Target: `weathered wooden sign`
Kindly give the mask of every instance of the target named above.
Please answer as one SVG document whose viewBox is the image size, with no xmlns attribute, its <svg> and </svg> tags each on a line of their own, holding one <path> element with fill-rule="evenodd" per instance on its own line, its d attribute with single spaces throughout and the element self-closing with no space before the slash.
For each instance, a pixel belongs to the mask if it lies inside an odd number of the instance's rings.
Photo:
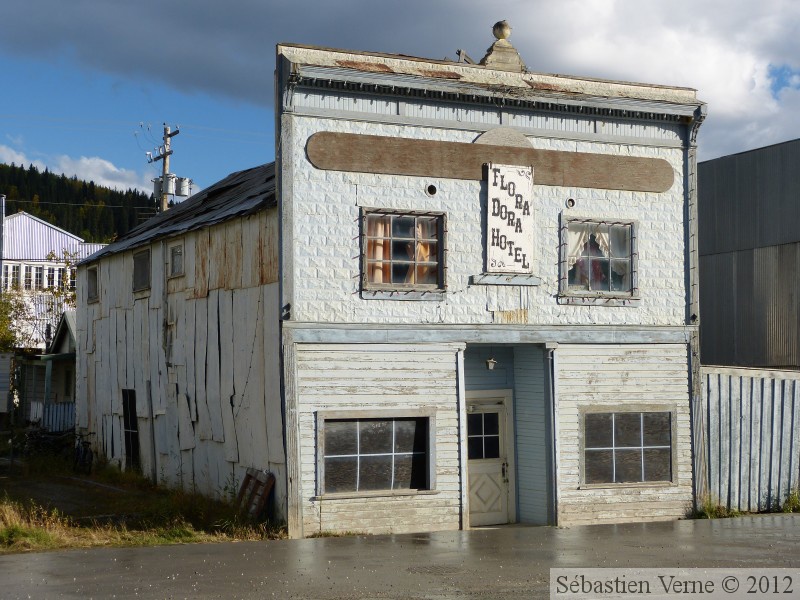
<svg viewBox="0 0 800 600">
<path fill-rule="evenodd" d="M 494 273 L 531 274 L 531 259 L 533 255 L 533 216 L 532 212 L 533 168 L 489 163 L 487 173 L 488 191 L 486 241 L 486 273 Z"/>
<path fill-rule="evenodd" d="M 469 180 L 482 180 L 486 162 L 522 166 L 532 165 L 536 168 L 537 185 L 606 189 L 662 193 L 668 191 L 674 184 L 674 168 L 664 159 L 617 155 L 559 151 L 517 147 L 330 132 L 318 132 L 309 137 L 306 147 L 308 160 L 318 169 Z"/>
</svg>

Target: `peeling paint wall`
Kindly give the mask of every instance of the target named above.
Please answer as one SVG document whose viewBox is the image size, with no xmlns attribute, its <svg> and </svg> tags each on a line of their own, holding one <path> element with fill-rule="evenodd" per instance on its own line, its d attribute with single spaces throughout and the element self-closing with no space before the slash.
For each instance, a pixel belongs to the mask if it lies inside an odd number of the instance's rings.
<svg viewBox="0 0 800 600">
<path fill-rule="evenodd" d="M 277 208 L 151 244 L 151 286 L 148 291 L 132 292 L 133 266 L 132 251 L 108 257 L 98 263 L 100 300 L 91 304 L 81 297 L 77 314 L 78 371 L 76 380 L 78 425 L 96 432 L 96 449 L 109 460 L 125 466 L 129 451 L 124 441 L 123 390 L 135 391 L 141 471 L 163 484 L 222 498 L 235 495 L 248 467 L 268 470 L 276 474 L 276 505 L 282 517 L 285 503 L 285 467 L 280 396 L 277 260 Z M 183 243 L 184 275 L 168 277 L 170 248 Z M 78 290 L 86 290 L 86 266 L 78 271 Z"/>
</svg>

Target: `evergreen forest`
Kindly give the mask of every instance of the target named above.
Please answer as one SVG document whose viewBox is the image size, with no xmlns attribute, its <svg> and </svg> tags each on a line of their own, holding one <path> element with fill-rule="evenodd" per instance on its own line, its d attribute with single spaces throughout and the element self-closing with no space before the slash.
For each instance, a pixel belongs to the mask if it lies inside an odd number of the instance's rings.
<svg viewBox="0 0 800 600">
<path fill-rule="evenodd" d="M 33 164 L 26 168 L 12 164 L 0 164 L 0 194 L 6 194 L 6 215 L 12 215 L 19 211 L 24 211 L 82 238 L 88 242 L 109 243 L 156 213 L 158 204 L 152 195 L 136 190 L 118 191 L 71 177 L 53 174 L 46 169 L 41 173 Z"/>
</svg>

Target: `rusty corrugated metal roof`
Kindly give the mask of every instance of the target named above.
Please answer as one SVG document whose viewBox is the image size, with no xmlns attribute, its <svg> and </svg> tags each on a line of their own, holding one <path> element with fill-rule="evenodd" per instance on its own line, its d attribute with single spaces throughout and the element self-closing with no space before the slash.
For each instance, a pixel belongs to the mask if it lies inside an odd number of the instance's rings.
<svg viewBox="0 0 800 600">
<path fill-rule="evenodd" d="M 83 263 L 93 262 L 101 258 L 147 244 L 155 240 L 170 237 L 225 221 L 235 217 L 248 215 L 277 204 L 275 189 L 275 174 L 274 163 L 264 165 L 233 173 L 210 187 L 205 189 L 167 211 L 157 215 L 133 229 L 124 236 L 88 257 Z"/>
</svg>

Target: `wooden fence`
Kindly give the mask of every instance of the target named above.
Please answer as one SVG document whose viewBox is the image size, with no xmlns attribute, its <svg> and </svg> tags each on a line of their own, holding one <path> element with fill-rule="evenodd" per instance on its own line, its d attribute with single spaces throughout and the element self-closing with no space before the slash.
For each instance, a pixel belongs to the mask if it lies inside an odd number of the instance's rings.
<svg viewBox="0 0 800 600">
<path fill-rule="evenodd" d="M 31 401 L 30 421 L 38 421 L 41 426 L 51 432 L 61 432 L 75 427 L 75 404 L 71 402 L 67 402 L 46 404 L 40 401 Z"/>
<path fill-rule="evenodd" d="M 707 498 L 731 509 L 755 512 L 775 508 L 784 502 L 788 494 L 800 486 L 800 372 L 728 367 L 701 367 L 703 390 L 702 396 L 693 408 L 696 492 L 699 503 Z"/>
</svg>

